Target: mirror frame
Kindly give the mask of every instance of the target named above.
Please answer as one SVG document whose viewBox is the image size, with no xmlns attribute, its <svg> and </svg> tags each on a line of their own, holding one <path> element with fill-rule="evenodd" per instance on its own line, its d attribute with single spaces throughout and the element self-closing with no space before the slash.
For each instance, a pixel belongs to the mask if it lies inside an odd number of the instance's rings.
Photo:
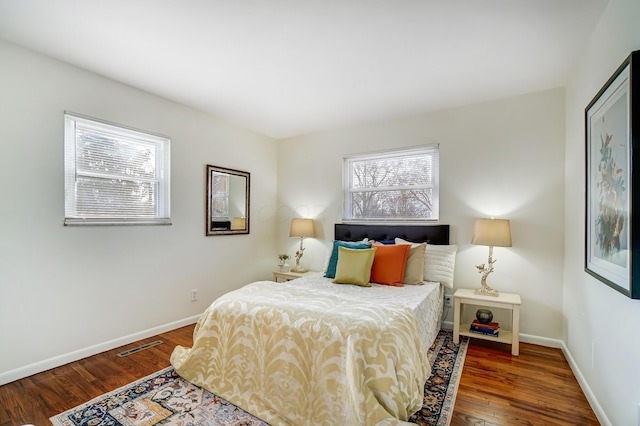
<svg viewBox="0 0 640 426">
<path fill-rule="evenodd" d="M 211 165 L 206 165 L 206 198 L 205 202 L 206 206 L 205 217 L 205 236 L 249 234 L 250 216 L 250 173 L 248 172 Z M 223 173 L 231 175 L 245 178 L 245 198 L 244 202 L 245 208 L 245 229 L 240 229 L 213 229 L 211 218 L 212 188 L 212 180 L 213 172 Z"/>
</svg>

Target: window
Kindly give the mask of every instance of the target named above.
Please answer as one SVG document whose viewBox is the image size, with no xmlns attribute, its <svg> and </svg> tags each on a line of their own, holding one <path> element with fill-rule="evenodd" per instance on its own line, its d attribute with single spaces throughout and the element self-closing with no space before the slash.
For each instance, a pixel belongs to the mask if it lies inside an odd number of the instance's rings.
<svg viewBox="0 0 640 426">
<path fill-rule="evenodd" d="M 229 175 L 213 171 L 211 173 L 211 220 L 217 221 L 222 220 L 229 220 Z"/>
<path fill-rule="evenodd" d="M 354 155 L 344 158 L 344 221 L 383 221 L 406 222 L 420 220 L 438 220 L 438 145 L 431 145 L 367 154 Z"/>
<path fill-rule="evenodd" d="M 87 224 L 92 225 L 137 224 L 170 224 L 170 140 L 164 137 L 143 132 L 65 112 L 65 225 Z"/>
</svg>

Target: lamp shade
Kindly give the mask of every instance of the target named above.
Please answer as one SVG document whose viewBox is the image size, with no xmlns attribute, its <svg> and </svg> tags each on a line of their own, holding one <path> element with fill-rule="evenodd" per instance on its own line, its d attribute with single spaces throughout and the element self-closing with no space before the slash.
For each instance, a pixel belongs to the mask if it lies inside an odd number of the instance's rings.
<svg viewBox="0 0 640 426">
<path fill-rule="evenodd" d="M 312 219 L 298 218 L 293 218 L 291 224 L 289 237 L 311 238 L 315 237 L 314 223 Z"/>
<path fill-rule="evenodd" d="M 245 229 L 246 225 L 246 219 L 243 217 L 233 217 L 231 221 L 231 230 L 236 230 Z"/>
<path fill-rule="evenodd" d="M 509 220 L 501 219 L 477 219 L 475 223 L 473 236 L 471 243 L 475 245 L 480 245 L 494 247 L 512 247 L 510 224 Z"/>
</svg>

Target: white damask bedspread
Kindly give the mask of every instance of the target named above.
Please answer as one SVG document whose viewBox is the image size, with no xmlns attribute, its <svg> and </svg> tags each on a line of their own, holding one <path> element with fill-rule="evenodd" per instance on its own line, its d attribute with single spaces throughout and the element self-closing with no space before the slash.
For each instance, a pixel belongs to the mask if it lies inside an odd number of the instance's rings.
<svg viewBox="0 0 640 426">
<path fill-rule="evenodd" d="M 298 286 L 305 286 L 324 289 L 331 292 L 338 293 L 346 297 L 353 297 L 366 300 L 372 304 L 383 304 L 396 303 L 409 307 L 414 311 L 425 350 L 429 349 L 434 341 L 441 327 L 441 321 L 443 309 L 443 287 L 439 283 L 425 282 L 421 285 L 407 285 L 399 287 L 371 283 L 371 287 L 363 287 L 351 285 L 335 285 L 330 278 L 325 278 L 322 273 L 313 273 L 293 281 Z"/>
<path fill-rule="evenodd" d="M 289 283 L 257 282 L 222 296 L 211 304 L 199 320 L 194 333 L 193 348 L 176 347 L 171 357 L 171 363 L 182 377 L 220 396 L 273 425 L 352 425 L 401 424 L 421 407 L 424 393 L 423 387 L 430 371 L 414 310 L 390 298 L 381 303 L 374 303 L 351 291 L 352 286 L 332 284 L 344 288 L 342 293 L 336 293 L 332 287 L 299 283 L 295 280 Z"/>
</svg>

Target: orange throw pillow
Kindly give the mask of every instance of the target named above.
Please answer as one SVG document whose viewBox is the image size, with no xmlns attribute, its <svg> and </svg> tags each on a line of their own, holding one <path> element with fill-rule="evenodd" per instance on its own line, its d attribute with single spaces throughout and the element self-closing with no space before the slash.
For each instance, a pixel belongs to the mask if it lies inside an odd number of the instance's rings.
<svg viewBox="0 0 640 426">
<path fill-rule="evenodd" d="M 375 283 L 394 286 L 403 286 L 406 264 L 411 245 L 386 245 L 377 243 L 372 246 L 376 248 L 375 255 L 371 271 L 370 281 Z"/>
</svg>

